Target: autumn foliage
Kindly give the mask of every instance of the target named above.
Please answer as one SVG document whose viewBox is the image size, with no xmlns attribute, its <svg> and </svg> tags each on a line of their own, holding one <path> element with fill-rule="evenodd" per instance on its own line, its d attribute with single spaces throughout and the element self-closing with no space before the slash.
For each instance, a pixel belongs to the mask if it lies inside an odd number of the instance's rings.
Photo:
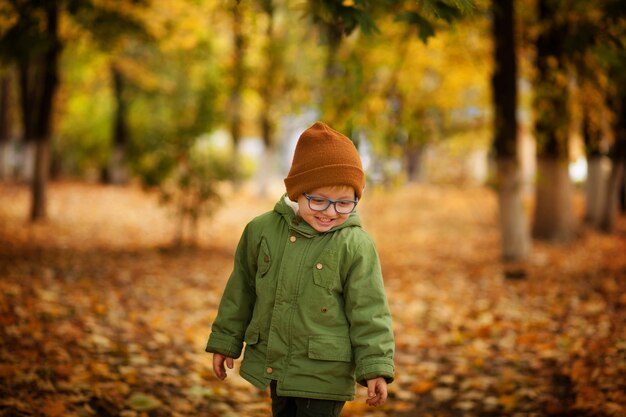
<svg viewBox="0 0 626 417">
<path fill-rule="evenodd" d="M 211 224 L 201 224 L 198 249 L 169 249 L 174 226 L 171 217 L 156 204 L 157 198 L 136 189 L 67 183 L 51 185 L 49 222 L 42 224 L 27 224 L 22 216 L 29 202 L 26 187 L 0 184 L 0 416 L 217 416 L 266 416 L 269 412 L 268 394 L 251 387 L 232 370 L 224 383 L 212 375 L 210 356 L 202 351 L 231 265 L 234 248 L 245 223 L 253 216 L 273 207 L 274 198 L 259 199 L 247 191 L 230 196 Z M 365 393 L 359 389 L 357 400 L 347 404 L 342 416 L 624 416 L 626 412 L 626 219 L 620 218 L 617 233 L 604 235 L 580 225 L 577 241 L 566 247 L 535 242 L 530 260 L 524 265 L 503 265 L 499 260 L 496 196 L 486 188 L 461 189 L 414 186 L 387 191 L 369 189 L 359 209 L 379 248 L 397 339 L 397 377 L 385 406 L 375 410 L 364 405 Z"/>
</svg>

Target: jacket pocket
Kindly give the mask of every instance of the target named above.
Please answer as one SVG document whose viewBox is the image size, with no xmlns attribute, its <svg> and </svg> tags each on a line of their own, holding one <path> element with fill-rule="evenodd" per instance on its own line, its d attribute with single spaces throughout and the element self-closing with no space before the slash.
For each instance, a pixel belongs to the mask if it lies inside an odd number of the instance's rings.
<svg viewBox="0 0 626 417">
<path fill-rule="evenodd" d="M 266 239 L 262 238 L 259 249 L 259 252 L 257 262 L 257 277 L 264 277 L 270 268 L 272 259 Z"/>
<path fill-rule="evenodd" d="M 351 362 L 352 358 L 352 349 L 349 337 L 331 336 L 309 336 L 308 357 L 311 359 L 330 361 Z"/>
<path fill-rule="evenodd" d="M 336 252 L 331 250 L 324 250 L 317 260 L 314 262 L 313 267 L 314 283 L 319 286 L 340 292 L 342 287 L 338 269 L 338 256 Z"/>
</svg>

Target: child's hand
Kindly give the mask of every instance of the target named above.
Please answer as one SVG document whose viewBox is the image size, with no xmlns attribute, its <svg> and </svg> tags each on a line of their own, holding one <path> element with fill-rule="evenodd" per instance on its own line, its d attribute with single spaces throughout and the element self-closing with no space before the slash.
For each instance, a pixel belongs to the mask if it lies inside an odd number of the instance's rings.
<svg viewBox="0 0 626 417">
<path fill-rule="evenodd" d="M 370 406 L 379 406 L 383 404 L 387 398 L 387 384 L 385 379 L 381 377 L 378 378 L 367 380 L 368 394 L 368 398 L 365 402 Z"/>
<path fill-rule="evenodd" d="M 234 362 L 233 358 L 227 357 L 218 353 L 214 353 L 213 358 L 213 369 L 215 374 L 220 380 L 224 380 L 227 376 L 226 370 L 224 366 L 224 362 L 226 362 L 226 366 L 231 370 L 234 366 Z"/>
</svg>

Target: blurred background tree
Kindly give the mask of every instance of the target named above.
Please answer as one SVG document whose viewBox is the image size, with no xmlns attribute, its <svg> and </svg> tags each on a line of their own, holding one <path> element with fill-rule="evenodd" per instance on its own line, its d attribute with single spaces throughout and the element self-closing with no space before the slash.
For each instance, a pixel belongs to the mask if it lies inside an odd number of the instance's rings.
<svg viewBox="0 0 626 417">
<path fill-rule="evenodd" d="M 131 0 L 108 2 L 99 0 L 7 1 L 0 4 L 0 174 L 4 179 L 19 177 L 33 184 L 32 220 L 45 218 L 45 185 L 50 172 L 56 178 L 72 177 L 117 184 L 138 182 L 161 190 L 162 197 L 179 215 L 178 242 L 194 239 L 189 232 L 201 214 L 215 209 L 220 184 L 231 179 L 242 185 L 246 175 L 255 174 L 257 192 L 264 194 L 284 176 L 297 135 L 313 121 L 321 118 L 350 136 L 360 148 L 371 185 L 426 181 L 451 184 L 481 184 L 492 179 L 499 192 L 503 259 L 524 260 L 530 249 L 529 224 L 535 237 L 567 242 L 577 235 L 573 206 L 572 162 L 584 156 L 587 164 L 587 222 L 611 231 L 624 178 L 624 12 L 618 0 L 587 2 L 452 0 L 303 0 L 299 1 Z M 488 171 L 490 159 L 496 162 L 493 177 Z"/>
</svg>

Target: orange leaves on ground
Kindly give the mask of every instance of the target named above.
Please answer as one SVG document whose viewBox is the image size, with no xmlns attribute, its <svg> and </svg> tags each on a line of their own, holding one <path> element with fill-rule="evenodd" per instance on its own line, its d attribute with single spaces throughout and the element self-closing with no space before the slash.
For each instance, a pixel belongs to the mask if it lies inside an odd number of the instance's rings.
<svg viewBox="0 0 626 417">
<path fill-rule="evenodd" d="M 62 417 L 66 415 L 66 410 L 64 402 L 61 399 L 55 398 L 51 399 L 48 399 L 44 401 L 42 412 L 47 417 Z"/>
<path fill-rule="evenodd" d="M 232 370 L 226 382 L 219 382 L 212 374 L 210 356 L 202 351 L 230 269 L 235 246 L 246 221 L 275 204 L 272 198 L 260 202 L 245 193 L 231 196 L 212 224 L 201 224 L 201 246 L 196 249 L 172 250 L 167 248 L 173 224 L 154 198 L 137 189 L 75 184 L 52 184 L 50 192 L 51 221 L 36 225 L 25 224 L 29 194 L 27 188 L 0 184 L 0 415 L 163 417 L 167 416 L 252 417 L 269 415 L 269 395 L 254 389 Z M 361 387 L 355 401 L 347 404 L 342 416 L 446 417 L 472 415 L 540 415 L 621 416 L 626 411 L 626 335 L 623 324 L 626 320 L 626 220 L 620 219 L 616 235 L 606 235 L 582 228 L 579 240 L 569 247 L 555 247 L 535 242 L 524 280 L 507 281 L 500 261 L 495 196 L 487 189 L 408 187 L 390 193 L 371 190 L 358 208 L 379 249 L 396 335 L 396 380 L 389 388 L 389 400 L 381 409 L 368 408 Z"/>
<path fill-rule="evenodd" d="M 435 384 L 431 381 L 418 380 L 411 384 L 410 389 L 413 392 L 417 394 L 424 394 L 430 391 L 434 388 Z"/>
</svg>

